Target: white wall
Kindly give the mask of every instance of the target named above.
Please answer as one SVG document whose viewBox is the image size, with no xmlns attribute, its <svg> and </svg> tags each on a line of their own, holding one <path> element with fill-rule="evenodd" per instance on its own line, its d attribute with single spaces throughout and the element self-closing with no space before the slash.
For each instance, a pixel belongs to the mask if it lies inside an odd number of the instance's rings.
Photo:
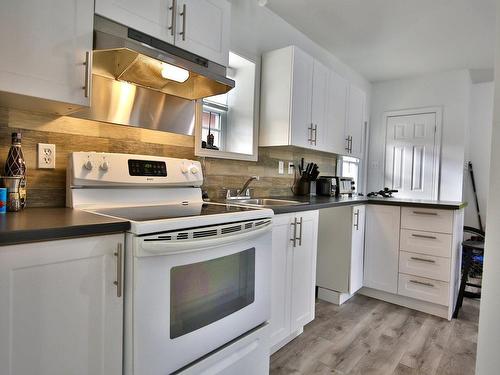
<svg viewBox="0 0 500 375">
<path fill-rule="evenodd" d="M 493 127 L 491 141 L 490 178 L 487 212 L 485 254 L 483 271 L 482 290 L 480 309 L 479 330 L 476 367 L 476 375 L 495 375 L 499 373 L 500 365 L 500 357 L 499 353 L 500 343 L 500 232 L 500 190 L 500 70 L 500 0 L 497 0 L 497 17 L 495 75 Z"/>
<path fill-rule="evenodd" d="M 258 64 L 258 74 L 260 74 L 260 62 L 262 53 L 290 45 L 295 45 L 320 61 L 326 66 L 331 68 L 367 93 L 367 117 L 368 113 L 371 84 L 362 76 L 336 58 L 333 54 L 327 51 L 266 7 L 259 7 L 256 0 L 232 0 L 231 29 L 231 40 L 230 47 L 232 51 L 254 61 Z M 256 83 L 260 86 L 260 82 Z"/>
<path fill-rule="evenodd" d="M 371 85 L 365 78 L 343 63 L 334 56 L 266 7 L 259 7 L 256 0 L 232 0 L 231 31 L 231 49 L 245 57 L 260 61 L 261 53 L 291 45 L 295 45 L 336 71 L 344 77 L 364 90 L 369 92 Z"/>
<path fill-rule="evenodd" d="M 470 75 L 468 70 L 457 70 L 404 79 L 380 82 L 372 84 L 371 107 L 370 136 L 368 166 L 368 191 L 377 191 L 384 187 L 384 163 L 386 126 L 383 122 L 383 116 L 385 112 L 398 110 L 440 106 L 443 110 L 443 121 L 441 159 L 441 172 L 440 199 L 457 201 L 462 199 L 462 184 L 466 129 L 469 117 L 468 113 L 471 87 Z"/>
<path fill-rule="evenodd" d="M 469 125 L 467 131 L 466 140 L 465 161 L 470 160 L 473 165 L 474 174 L 483 225 L 485 225 L 487 201 L 488 196 L 491 149 L 491 143 L 490 145 L 493 117 L 493 100 L 494 86 L 493 82 L 486 82 L 472 85 L 470 110 L 469 115 Z M 470 203 L 465 210 L 465 225 L 471 226 L 479 228 L 472 186 L 469 174 L 466 170 L 464 177 L 464 200 Z"/>
</svg>

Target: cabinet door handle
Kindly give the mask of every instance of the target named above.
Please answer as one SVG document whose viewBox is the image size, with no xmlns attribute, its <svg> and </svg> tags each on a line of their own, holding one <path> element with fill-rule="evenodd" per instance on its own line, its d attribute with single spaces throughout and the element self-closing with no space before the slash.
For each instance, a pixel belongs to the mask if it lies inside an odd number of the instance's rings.
<svg viewBox="0 0 500 375">
<path fill-rule="evenodd" d="M 414 234 L 412 234 L 412 237 L 428 239 L 432 239 L 436 240 L 437 238 L 438 237 L 426 235 Z"/>
<path fill-rule="evenodd" d="M 427 259 L 418 257 L 410 257 L 411 260 L 419 261 L 423 262 L 432 263 L 436 263 L 436 261 L 431 259 Z"/>
<path fill-rule="evenodd" d="M 294 222 L 290 224 L 294 228 L 293 231 L 293 235 L 291 239 L 290 240 L 293 244 L 294 249 L 296 247 L 297 237 L 297 218 L 294 218 Z"/>
<path fill-rule="evenodd" d="M 434 287 L 434 285 L 430 283 L 418 281 L 419 280 L 409 280 L 410 283 L 426 286 L 430 287 Z"/>
<path fill-rule="evenodd" d="M 356 221 L 355 219 L 354 227 L 358 232 L 359 228 L 359 209 L 356 209 L 355 213 L 354 214 Z"/>
<path fill-rule="evenodd" d="M 89 97 L 90 87 L 90 76 L 91 78 L 90 69 L 90 64 L 91 66 L 90 57 L 90 51 L 87 51 L 85 57 L 85 61 L 83 64 L 85 67 L 85 73 L 84 80 L 85 78 L 84 86 L 82 87 L 84 91 L 84 97 L 87 98 Z"/>
<path fill-rule="evenodd" d="M 117 251 L 113 253 L 115 254 L 113 255 L 117 257 L 116 268 L 117 268 L 116 273 L 116 279 L 117 280 L 112 283 L 117 286 L 117 297 L 120 298 L 122 297 L 123 279 L 122 268 L 123 270 L 123 248 L 122 243 L 118 243 L 117 247 Z"/>
<path fill-rule="evenodd" d="M 348 135 L 345 139 L 346 141 L 346 145 L 345 149 L 349 154 L 350 150 L 349 145 L 349 141 L 350 137 Z"/>
<path fill-rule="evenodd" d="M 311 146 L 313 142 L 313 135 L 312 137 L 313 131 L 313 125 L 312 122 L 308 128 L 308 141 Z"/>
<path fill-rule="evenodd" d="M 315 124 L 314 127 L 314 144 L 316 147 L 317 143 L 317 124 Z"/>
<path fill-rule="evenodd" d="M 186 4 L 183 4 L 182 11 L 180 14 L 182 16 L 183 20 L 182 30 L 180 33 L 181 36 L 182 34 L 182 40 L 185 41 L 186 37 L 186 12 L 187 8 Z"/>
<path fill-rule="evenodd" d="M 349 153 L 353 154 L 352 153 L 353 138 L 352 136 L 348 137 L 350 138 L 349 145 Z"/>
<path fill-rule="evenodd" d="M 417 211 L 413 211 L 413 214 L 420 215 L 434 216 L 438 216 L 438 213 L 434 212 Z"/>
<path fill-rule="evenodd" d="M 170 30 L 172 36 L 174 36 L 176 27 L 176 23 L 177 5 L 177 0 L 172 0 L 172 5 L 168 8 L 171 12 L 171 24 L 168 28 L 168 30 Z"/>
<path fill-rule="evenodd" d="M 302 231 L 303 223 L 303 219 L 301 216 L 300 221 L 297 222 L 298 225 L 300 225 L 299 233 L 299 237 L 297 239 L 299 243 L 299 246 L 302 246 Z"/>
</svg>

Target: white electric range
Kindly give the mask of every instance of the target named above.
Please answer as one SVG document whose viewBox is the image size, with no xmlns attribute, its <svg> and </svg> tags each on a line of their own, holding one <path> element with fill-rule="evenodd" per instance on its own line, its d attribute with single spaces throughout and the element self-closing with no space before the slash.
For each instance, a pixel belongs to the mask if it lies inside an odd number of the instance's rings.
<svg viewBox="0 0 500 375">
<path fill-rule="evenodd" d="M 203 179 L 201 165 L 197 161 L 138 155 L 85 152 L 77 152 L 70 155 L 67 172 L 67 206 L 131 221 L 131 228 L 125 240 L 125 276 L 124 299 L 125 306 L 124 373 L 130 375 L 181 373 L 190 374 L 206 372 L 214 374 L 267 374 L 269 356 L 266 323 L 270 317 L 271 229 L 273 210 L 203 202 L 201 190 Z"/>
</svg>

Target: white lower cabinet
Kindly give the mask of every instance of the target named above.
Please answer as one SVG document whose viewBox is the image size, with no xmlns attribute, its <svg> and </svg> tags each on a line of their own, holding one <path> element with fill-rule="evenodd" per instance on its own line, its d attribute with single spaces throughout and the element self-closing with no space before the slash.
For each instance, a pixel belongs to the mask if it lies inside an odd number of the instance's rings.
<svg viewBox="0 0 500 375">
<path fill-rule="evenodd" d="M 364 285 L 363 294 L 439 316 L 451 320 L 458 293 L 461 256 L 461 243 L 463 236 L 463 210 L 448 210 L 429 208 L 401 207 L 372 205 L 367 208 Z"/>
<path fill-rule="evenodd" d="M 397 293 L 398 288 L 399 248 L 400 222 L 400 207 L 396 206 L 374 205 L 368 205 L 366 209 L 365 246 L 364 286 L 391 293 Z"/>
<path fill-rule="evenodd" d="M 319 288 L 318 293 L 318 298 L 337 304 L 341 304 L 347 300 L 363 286 L 364 241 L 365 231 L 365 205 L 357 205 L 331 208 L 327 208 L 320 211 L 319 220 L 317 274 L 316 284 Z"/>
<path fill-rule="evenodd" d="M 119 257 L 123 258 L 124 234 L 101 236 L 8 246 L 0 246 L 0 346 L 1 373 L 5 375 L 88 375 L 122 375 L 122 359 L 123 299 L 117 288 L 122 285 L 121 280 L 115 284 L 123 274 Z"/>
<path fill-rule="evenodd" d="M 273 220 L 273 234 L 272 283 L 270 333 L 270 342 L 271 352 L 275 351 L 299 334 L 304 326 L 314 319 L 316 266 L 318 219 L 318 211 L 307 211 L 288 214 L 276 215 Z"/>
</svg>

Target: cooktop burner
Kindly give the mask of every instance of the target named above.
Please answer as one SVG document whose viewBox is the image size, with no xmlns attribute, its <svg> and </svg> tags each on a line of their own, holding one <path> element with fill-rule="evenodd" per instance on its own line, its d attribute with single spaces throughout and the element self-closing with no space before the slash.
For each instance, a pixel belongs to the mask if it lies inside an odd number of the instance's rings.
<svg viewBox="0 0 500 375">
<path fill-rule="evenodd" d="M 255 211 L 255 208 L 250 208 L 230 205 L 209 203 L 204 202 L 202 203 L 178 204 L 149 206 L 123 207 L 94 210 L 94 212 L 100 214 L 107 215 L 132 221 L 140 222 L 167 219 L 196 216 L 205 216 L 210 215 L 232 213 L 250 211 Z"/>
</svg>

